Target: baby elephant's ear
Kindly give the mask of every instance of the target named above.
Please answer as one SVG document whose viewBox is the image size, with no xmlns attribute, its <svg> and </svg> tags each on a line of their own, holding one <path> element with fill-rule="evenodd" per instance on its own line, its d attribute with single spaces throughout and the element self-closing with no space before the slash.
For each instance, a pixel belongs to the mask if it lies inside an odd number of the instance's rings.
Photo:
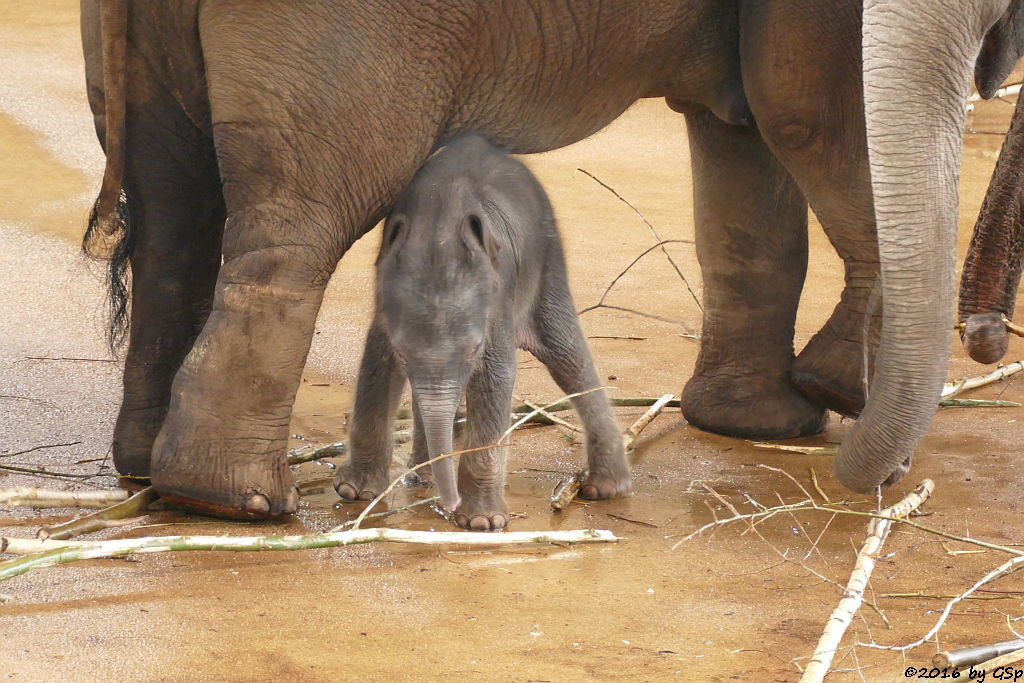
<svg viewBox="0 0 1024 683">
<path fill-rule="evenodd" d="M 491 229 L 479 215 L 470 214 L 465 221 L 464 230 L 464 237 L 469 245 L 479 246 L 489 258 L 493 266 L 497 268 L 497 261 L 501 246 Z"/>
</svg>

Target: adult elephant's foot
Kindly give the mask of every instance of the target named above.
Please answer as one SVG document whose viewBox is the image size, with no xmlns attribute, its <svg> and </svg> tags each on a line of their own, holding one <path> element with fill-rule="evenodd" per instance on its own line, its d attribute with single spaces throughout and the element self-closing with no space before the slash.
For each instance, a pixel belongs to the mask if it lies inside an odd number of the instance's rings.
<svg viewBox="0 0 1024 683">
<path fill-rule="evenodd" d="M 794 362 L 790 377 L 793 384 L 804 394 L 813 401 L 844 416 L 853 417 L 859 416 L 865 404 L 864 377 L 864 347 L 862 343 L 838 336 L 831 326 L 827 326 L 812 338 Z"/>
<path fill-rule="evenodd" d="M 463 495 L 462 499 L 455 511 L 453 519 L 458 526 L 475 531 L 482 531 L 499 530 L 505 528 L 510 517 L 507 506 L 500 498 L 496 500 L 485 496 Z"/>
<path fill-rule="evenodd" d="M 120 477 L 121 484 L 145 486 L 149 483 L 152 447 L 166 414 L 166 405 L 133 407 L 123 404 L 118 415 L 114 430 L 112 445 L 112 454 L 114 466 Z"/>
<path fill-rule="evenodd" d="M 682 412 L 689 423 L 702 430 L 738 438 L 771 440 L 791 438 L 821 433 L 828 423 L 825 410 L 795 389 L 784 377 L 767 377 L 752 371 L 742 374 L 719 372 L 694 375 L 684 389 L 681 401 Z"/>
<path fill-rule="evenodd" d="M 226 426 L 184 425 L 184 420 L 169 417 L 154 446 L 151 479 L 161 498 L 177 506 L 197 513 L 232 519 L 268 519 L 293 513 L 298 509 L 299 494 L 292 474 L 287 464 L 284 441 L 250 436 L 232 438 L 225 436 Z"/>
<path fill-rule="evenodd" d="M 354 501 L 359 500 L 368 501 L 373 499 L 388 486 L 386 472 L 375 472 L 368 468 L 348 461 L 338 468 L 333 481 L 334 487 L 340 498 L 347 501 Z"/>
</svg>

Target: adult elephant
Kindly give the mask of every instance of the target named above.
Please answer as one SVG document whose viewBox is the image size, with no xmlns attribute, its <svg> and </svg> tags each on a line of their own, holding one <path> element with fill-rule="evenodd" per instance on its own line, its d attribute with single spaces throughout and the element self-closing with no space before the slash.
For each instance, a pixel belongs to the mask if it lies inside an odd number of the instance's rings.
<svg viewBox="0 0 1024 683">
<path fill-rule="evenodd" d="M 1008 75 L 1024 51 L 1024 4 L 1018 0 L 866 0 L 863 18 L 863 57 L 866 124 L 881 266 L 885 315 L 870 403 L 841 446 L 836 465 L 837 474 L 844 479 L 854 476 L 882 479 L 904 458 L 908 459 L 933 416 L 948 365 L 954 313 L 953 288 L 957 226 L 958 180 L 965 108 L 972 75 L 982 96 L 990 96 Z"/>
<path fill-rule="evenodd" d="M 474 129 L 516 153 L 548 150 L 579 140 L 606 125 L 640 97 L 661 97 L 686 116 L 693 164 L 697 246 L 705 283 L 704 336 L 695 374 L 684 391 L 684 413 L 696 426 L 727 434 L 764 438 L 792 437 L 822 430 L 826 406 L 856 414 L 863 403 L 865 313 L 878 268 L 861 99 L 860 2 L 743 3 L 720 0 L 639 0 L 632 2 L 502 0 L 400 3 L 366 0 L 185 0 L 177 1 L 82 0 L 82 26 L 89 98 L 109 162 L 85 247 L 110 250 L 115 322 L 126 317 L 121 279 L 130 258 L 132 279 L 123 401 L 114 432 L 115 467 L 128 478 L 150 479 L 163 496 L 186 506 L 228 516 L 273 516 L 294 511 L 299 499 L 285 459 L 290 414 L 325 285 L 347 247 L 374 225 L 431 151 L 457 133 Z M 847 287 L 829 322 L 794 360 L 794 317 L 806 269 L 808 202 L 846 263 Z M 881 469 L 873 464 L 890 438 L 891 420 L 863 426 L 881 447 L 860 448 L 839 474 L 856 490 L 871 489 L 899 468 L 905 456 Z"/>
</svg>

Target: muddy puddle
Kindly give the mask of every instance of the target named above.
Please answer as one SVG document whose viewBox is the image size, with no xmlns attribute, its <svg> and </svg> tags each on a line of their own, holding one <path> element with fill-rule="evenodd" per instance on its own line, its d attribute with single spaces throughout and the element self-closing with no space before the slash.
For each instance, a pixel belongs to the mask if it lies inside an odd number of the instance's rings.
<svg viewBox="0 0 1024 683">
<path fill-rule="evenodd" d="M 42 570 L 0 584 L 0 672 L 13 680 L 604 680 L 795 681 L 842 591 L 866 527 L 863 518 L 807 513 L 772 517 L 752 533 L 739 526 L 721 527 L 673 547 L 690 532 L 730 511 L 701 485 L 705 482 L 742 513 L 802 498 L 814 471 L 823 494 L 836 501 L 851 498 L 831 477 L 829 457 L 776 452 L 694 430 L 673 409 L 658 417 L 644 433 L 634 457 L 634 492 L 629 498 L 551 512 L 547 500 L 556 483 L 582 465 L 583 447 L 556 427 L 530 427 L 515 434 L 506 491 L 514 530 L 605 528 L 624 538 L 619 544 L 477 551 L 450 545 L 433 548 L 376 545 L 285 553 L 182 553 L 86 562 Z M 2 463 L 79 475 L 73 480 L 0 471 L 0 489 L 23 486 L 113 487 L 105 458 L 118 402 L 119 368 L 103 344 L 101 272 L 76 252 L 101 160 L 82 92 L 75 2 L 6 0 L 0 16 L 0 119 L 0 282 L 0 453 L 48 447 L 5 459 Z M 665 239 L 692 240 L 689 163 L 683 119 L 655 101 L 640 103 L 607 130 L 572 147 L 526 159 L 550 193 L 565 240 L 573 292 L 579 307 L 595 304 L 613 278 L 655 240 L 635 213 L 577 168 L 590 172 L 628 198 Z M 999 543 L 1024 543 L 1020 530 L 1022 409 L 940 410 L 909 477 L 885 497 L 894 500 L 927 475 L 938 485 L 922 524 Z M 852 643 L 904 644 L 928 632 L 946 595 L 961 592 L 1006 557 L 902 527 L 894 531 L 873 574 L 870 597 L 886 619 L 866 604 L 852 625 L 831 680 L 900 681 L 907 666 L 924 667 L 936 649 L 932 643 L 903 655 Z M 679 393 L 696 357 L 697 344 L 682 334 L 700 330 L 700 311 L 664 257 L 650 255 L 620 281 L 607 301 L 680 321 L 677 325 L 601 309 L 581 318 L 601 373 L 618 397 Z M 347 254 L 327 294 L 292 423 L 293 446 L 343 441 L 365 325 L 377 236 L 374 232 Z M 340 505 L 328 485 L 332 465 L 326 461 L 297 468 L 306 490 L 299 515 L 280 524 L 230 524 L 158 509 L 134 527 L 97 534 L 102 539 L 182 533 L 250 535 L 322 532 L 357 516 L 360 505 Z M 939 637 L 943 648 L 1008 639 L 1007 616 L 1022 614 L 1021 594 L 993 594 L 958 604 Z M 842 285 L 841 263 L 817 225 L 812 225 L 810 269 L 797 325 L 798 347 L 827 319 Z M 961 186 L 961 255 L 988 180 L 1001 136 L 968 134 Z M 0 535 L 28 536 L 73 512 L 0 509 Z M 524 400 L 553 400 L 560 393 L 541 366 L 524 353 L 515 392 Z M 1005 131 L 1013 107 L 997 101 L 979 104 L 968 123 L 979 130 Z M 423 505 L 378 522 L 403 529 L 449 529 L 447 523 Z M 667 246 L 699 296 L 701 282 L 692 244 Z M 1024 401 L 1024 380 L 1012 380 L 972 393 L 972 397 Z M 431 494 L 426 489 L 400 487 L 384 506 L 397 509 Z M 828 433 L 799 443 L 822 446 L 837 442 L 850 425 L 834 417 Z M 956 347 L 950 378 L 981 373 Z M 1024 590 L 1019 574 L 996 585 L 1001 591 Z M 41 63 L 53 68 L 49 80 L 24 75 Z M 1024 357 L 1024 342 L 1014 339 L 1007 361 Z M 643 410 L 618 409 L 623 428 Z"/>
</svg>

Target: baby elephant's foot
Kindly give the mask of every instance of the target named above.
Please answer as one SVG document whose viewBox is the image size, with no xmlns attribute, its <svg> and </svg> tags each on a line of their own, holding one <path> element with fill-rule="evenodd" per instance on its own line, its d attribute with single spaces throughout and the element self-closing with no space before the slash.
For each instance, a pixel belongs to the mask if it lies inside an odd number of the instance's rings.
<svg viewBox="0 0 1024 683">
<path fill-rule="evenodd" d="M 579 497 L 590 500 L 599 500 L 608 499 L 627 494 L 631 488 L 631 476 L 627 466 L 623 463 L 621 470 L 612 471 L 602 470 L 590 471 L 580 487 Z"/>
<path fill-rule="evenodd" d="M 502 530 L 507 524 L 510 516 L 506 505 L 503 500 L 493 501 L 478 500 L 466 495 L 455 510 L 454 521 L 458 526 L 475 531 Z"/>
<path fill-rule="evenodd" d="M 334 478 L 333 485 L 340 498 L 349 501 L 363 500 L 365 501 L 374 499 L 378 494 L 386 488 L 388 482 L 385 474 L 371 472 L 367 468 L 358 466 L 349 461 L 339 466 Z"/>
</svg>

